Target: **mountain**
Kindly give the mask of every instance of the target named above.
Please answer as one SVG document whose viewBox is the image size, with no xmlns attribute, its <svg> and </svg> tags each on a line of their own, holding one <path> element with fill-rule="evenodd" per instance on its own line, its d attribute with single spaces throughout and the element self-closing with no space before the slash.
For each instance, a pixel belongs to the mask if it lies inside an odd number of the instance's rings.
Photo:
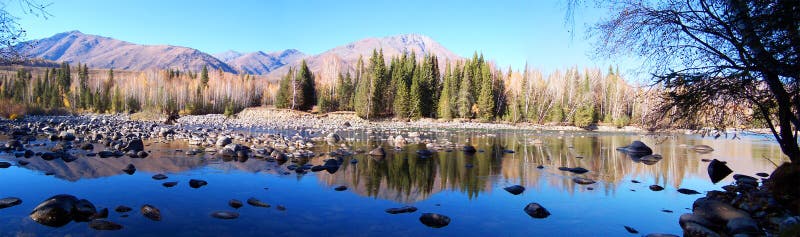
<svg viewBox="0 0 800 237">
<path fill-rule="evenodd" d="M 295 49 L 286 50 L 267 53 L 260 51 L 244 54 L 234 51 L 228 51 L 213 55 L 229 65 L 240 73 L 252 74 L 259 75 L 266 74 L 276 69 L 288 64 L 293 63 L 306 55 Z"/>
<path fill-rule="evenodd" d="M 235 73 L 235 70 L 215 57 L 195 49 L 185 47 L 166 45 L 141 45 L 101 36 L 86 34 L 76 31 L 71 31 L 57 34 L 48 38 L 26 43 L 35 46 L 24 52 L 31 57 L 61 62 L 78 63 L 84 63 L 93 68 L 110 68 L 126 70 L 166 69 L 170 68 L 174 69 L 198 71 L 205 65 L 212 69 L 220 69 L 226 72 Z"/>
<path fill-rule="evenodd" d="M 438 56 L 440 67 L 442 70 L 447 60 L 451 61 L 460 60 L 460 57 L 429 37 L 417 34 L 402 34 L 380 38 L 368 38 L 337 47 L 317 55 L 306 58 L 307 63 L 312 72 L 316 73 L 323 83 L 330 82 L 335 79 L 339 72 L 346 72 L 354 69 L 359 57 L 363 55 L 363 60 L 367 62 L 374 49 L 383 49 L 384 56 L 387 61 L 392 57 L 400 55 L 405 52 L 415 52 L 419 60 L 424 54 L 433 54 Z M 287 73 L 289 67 L 284 66 L 270 72 L 266 75 L 271 78 L 279 78 Z M 296 67 L 300 65 L 300 61 L 287 65 Z"/>
</svg>

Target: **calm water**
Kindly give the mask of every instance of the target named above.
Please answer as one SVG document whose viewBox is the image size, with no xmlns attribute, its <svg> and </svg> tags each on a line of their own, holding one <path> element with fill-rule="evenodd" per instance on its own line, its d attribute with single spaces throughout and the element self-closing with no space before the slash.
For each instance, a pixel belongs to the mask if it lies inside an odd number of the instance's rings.
<svg viewBox="0 0 800 237">
<path fill-rule="evenodd" d="M 475 130 L 467 132 L 440 131 L 423 134 L 458 143 L 468 141 L 483 151 L 470 156 L 458 151 L 437 153 L 429 159 L 417 158 L 415 151 L 425 146 L 410 145 L 397 152 L 386 142 L 354 142 L 354 148 L 368 150 L 370 145 L 383 144 L 389 154 L 384 160 L 377 160 L 362 154 L 353 156 L 359 162 L 351 165 L 348 157 L 338 171 L 332 174 L 325 171 L 303 175 L 284 174 L 291 163 L 279 164 L 256 159 L 225 162 L 210 155 L 189 157 L 175 149 L 188 149 L 188 144 L 145 142 L 152 153 L 147 159 L 85 157 L 78 151 L 80 159 L 70 163 L 30 158 L 27 166 L 16 166 L 17 158 L 7 153 L 0 155 L 0 160 L 12 161 L 15 166 L 0 171 L 0 197 L 15 196 L 24 200 L 21 205 L 0 210 L 0 236 L 321 236 L 485 236 L 489 235 L 510 236 L 628 236 L 622 225 L 634 227 L 642 233 L 682 233 L 677 221 L 697 197 L 680 194 L 675 189 L 688 188 L 704 192 L 732 182 L 730 177 L 715 185 L 708 181 L 704 159 L 724 159 L 735 172 L 751 175 L 757 172 L 771 172 L 782 157 L 778 146 L 760 136 L 745 136 L 738 140 L 702 138 L 698 136 L 651 136 L 584 132 L 550 133 Z M 85 223 L 72 223 L 59 228 L 42 226 L 27 216 L 42 200 L 57 194 L 69 194 L 90 200 L 97 208 L 110 208 L 109 220 L 122 224 L 124 228 L 118 231 L 94 231 Z M 652 166 L 636 162 L 614 149 L 634 140 L 642 140 L 665 158 Z M 271 204 L 271 208 L 245 206 L 237 210 L 242 215 L 236 220 L 213 219 L 209 213 L 219 210 L 234 210 L 226 205 L 229 199 L 245 200 L 254 197 Z M 445 214 L 453 221 L 439 230 L 420 224 L 419 215 L 426 212 Z M 592 171 L 580 176 L 598 180 L 595 185 L 577 185 L 570 180 L 577 175 L 557 170 L 559 166 L 583 167 Z M 540 203 L 553 214 L 545 219 L 532 219 L 522 209 L 530 202 Z M 161 209 L 162 220 L 158 222 L 144 218 L 137 210 L 145 203 Z M 412 205 L 420 209 L 415 213 L 390 215 L 384 209 Z M 709 154 L 698 154 L 681 146 L 705 144 L 717 149 Z M 527 191 L 515 197 L 501 188 L 516 184 L 524 185 Z M 189 188 L 188 180 L 192 178 L 206 180 L 209 184 L 198 189 Z M 119 205 L 134 207 L 127 218 L 112 210 Z M 127 175 L 120 170 L 132 162 L 138 169 L 134 175 Z M 327 152 L 336 148 L 318 142 L 315 152 Z M 165 173 L 170 178 L 160 181 L 150 179 L 156 173 Z M 665 186 L 665 191 L 655 192 L 647 189 L 650 184 Z M 177 186 L 167 189 L 160 184 L 166 181 L 179 181 Z M 313 164 L 321 164 L 329 157 L 323 156 L 307 161 Z M 333 188 L 342 185 L 348 186 L 349 190 L 338 192 Z M 542 139 L 543 145 L 531 144 L 534 139 Z M 286 207 L 283 211 L 277 209 L 278 204 Z"/>
</svg>

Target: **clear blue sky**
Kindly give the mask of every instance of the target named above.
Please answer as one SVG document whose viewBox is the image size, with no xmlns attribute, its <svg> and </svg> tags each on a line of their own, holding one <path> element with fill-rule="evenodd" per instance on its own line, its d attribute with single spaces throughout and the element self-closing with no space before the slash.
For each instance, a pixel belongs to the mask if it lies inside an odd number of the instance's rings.
<svg viewBox="0 0 800 237">
<path fill-rule="evenodd" d="M 575 34 L 564 23 L 565 12 L 565 0 L 529 1 L 420 1 L 416 0 L 402 1 L 307 1 L 303 0 L 273 1 L 204 1 L 140 0 L 136 1 L 108 0 L 84 0 L 64 1 L 54 0 L 47 10 L 52 16 L 47 19 L 21 14 L 20 24 L 29 31 L 28 39 L 36 39 L 71 30 L 79 30 L 85 33 L 101 35 L 141 44 L 166 44 L 193 47 L 209 53 L 216 53 L 231 49 L 242 52 L 257 51 L 271 51 L 294 48 L 309 54 L 317 54 L 331 48 L 367 37 L 378 37 L 406 33 L 417 33 L 427 35 L 461 56 L 471 56 L 474 51 L 483 52 L 485 56 L 502 67 L 522 68 L 526 61 L 533 67 L 540 68 L 546 72 L 574 65 L 606 67 L 617 62 L 608 60 L 598 61 L 589 56 L 592 52 L 585 34 L 585 26 L 600 20 L 603 11 L 589 7 L 581 8 L 574 24 Z"/>
</svg>

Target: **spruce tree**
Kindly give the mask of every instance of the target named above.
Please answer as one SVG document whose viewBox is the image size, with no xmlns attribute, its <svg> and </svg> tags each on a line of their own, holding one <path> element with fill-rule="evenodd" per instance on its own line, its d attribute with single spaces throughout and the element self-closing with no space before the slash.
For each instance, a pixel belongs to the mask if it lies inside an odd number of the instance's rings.
<svg viewBox="0 0 800 237">
<path fill-rule="evenodd" d="M 294 82 L 298 84 L 294 86 L 297 88 L 298 92 L 296 100 L 296 109 L 306 111 L 311 109 L 317 102 L 315 84 L 314 77 L 309 68 L 305 60 L 303 60 L 301 64 L 300 69 L 297 73 Z"/>
<path fill-rule="evenodd" d="M 437 116 L 440 118 L 449 120 L 453 118 L 452 107 L 451 109 L 450 99 L 454 93 L 452 92 L 451 88 L 453 77 L 449 62 L 446 66 L 443 84 L 439 99 L 437 105 Z"/>
<path fill-rule="evenodd" d="M 415 118 L 420 118 L 423 116 L 425 107 L 423 100 L 423 98 L 425 95 L 422 79 L 423 77 L 422 73 L 416 72 L 413 75 L 409 89 L 408 96 L 409 105 L 408 108 L 410 117 Z"/>
<path fill-rule="evenodd" d="M 281 79 L 275 100 L 275 106 L 278 108 L 285 109 L 291 107 L 291 97 L 293 88 L 291 83 L 293 77 L 293 68 L 290 67 L 287 74 Z"/>
<path fill-rule="evenodd" d="M 481 78 L 482 81 L 477 103 L 478 103 L 479 115 L 481 119 L 486 120 L 492 120 L 494 117 L 494 103 L 495 101 L 493 87 L 493 82 L 491 76 L 486 76 L 488 75 L 481 73 L 486 78 Z M 483 71 L 488 71 L 488 65 L 482 65 Z"/>
</svg>

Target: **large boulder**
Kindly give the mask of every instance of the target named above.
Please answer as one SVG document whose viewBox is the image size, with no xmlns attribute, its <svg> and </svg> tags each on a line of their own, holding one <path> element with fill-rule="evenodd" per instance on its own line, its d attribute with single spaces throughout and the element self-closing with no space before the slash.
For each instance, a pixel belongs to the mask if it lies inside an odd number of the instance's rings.
<svg viewBox="0 0 800 237">
<path fill-rule="evenodd" d="M 223 136 L 218 138 L 215 144 L 218 147 L 223 147 L 227 145 L 232 143 L 232 138 L 231 138 L 227 136 Z"/>
<path fill-rule="evenodd" d="M 642 142 L 640 141 L 633 141 L 630 145 L 622 147 L 617 148 L 617 150 L 627 154 L 630 156 L 635 157 L 641 157 L 645 156 L 650 155 L 653 153 L 652 149 Z"/>
<path fill-rule="evenodd" d="M 539 204 L 537 203 L 529 203 L 524 209 L 525 212 L 531 217 L 539 219 L 548 217 L 551 213 L 545 208 Z"/>
<path fill-rule="evenodd" d="M 143 140 L 136 138 L 138 139 L 131 139 L 123 149 L 125 151 L 136 151 L 136 152 L 145 150 L 144 149 L 144 145 L 142 141 Z"/>
<path fill-rule="evenodd" d="M 52 227 L 58 227 L 66 225 L 74 219 L 76 205 L 79 201 L 75 196 L 62 194 L 48 198 L 37 206 L 34 209 L 29 216 L 33 220 L 40 224 Z"/>
<path fill-rule="evenodd" d="M 716 183 L 720 181 L 732 173 L 732 170 L 724 163 L 716 159 L 713 159 L 709 164 L 707 170 L 708 170 L 708 174 L 712 182 L 716 184 Z"/>
<path fill-rule="evenodd" d="M 449 225 L 450 221 L 449 217 L 444 215 L 433 213 L 423 213 L 421 217 L 419 218 L 420 222 L 429 227 L 436 228 L 440 228 Z"/>
</svg>

